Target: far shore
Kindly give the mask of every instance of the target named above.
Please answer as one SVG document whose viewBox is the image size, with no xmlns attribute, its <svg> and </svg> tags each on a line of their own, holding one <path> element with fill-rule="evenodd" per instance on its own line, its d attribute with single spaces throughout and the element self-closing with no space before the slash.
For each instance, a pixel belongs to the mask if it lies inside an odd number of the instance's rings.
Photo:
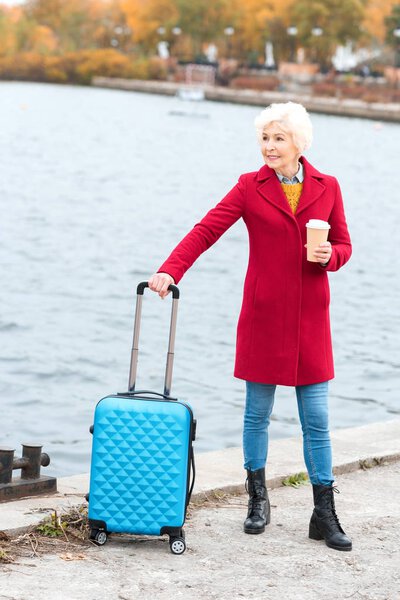
<svg viewBox="0 0 400 600">
<path fill-rule="evenodd" d="M 138 92 L 174 96 L 178 94 L 180 90 L 203 90 L 205 99 L 212 101 L 235 103 L 239 104 L 260 106 L 264 107 L 274 102 L 285 102 L 289 100 L 303 104 L 311 112 L 332 115 L 370 119 L 391 122 L 400 122 L 400 103 L 369 103 L 359 100 L 312 96 L 286 92 L 268 91 L 258 91 L 246 89 L 233 89 L 222 87 L 196 84 L 194 85 L 171 82 L 159 81 L 135 80 L 103 77 L 93 77 L 92 86 Z"/>
</svg>

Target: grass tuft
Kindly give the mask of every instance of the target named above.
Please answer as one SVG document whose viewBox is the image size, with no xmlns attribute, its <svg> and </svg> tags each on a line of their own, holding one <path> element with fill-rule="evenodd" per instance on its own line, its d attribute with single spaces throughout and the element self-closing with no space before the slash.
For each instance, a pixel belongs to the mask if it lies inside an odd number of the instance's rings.
<svg viewBox="0 0 400 600">
<path fill-rule="evenodd" d="M 283 486 L 290 486 L 295 488 L 299 488 L 301 485 L 305 485 L 309 483 L 309 479 L 307 474 L 304 472 L 301 472 L 291 475 L 283 480 L 282 483 Z"/>
</svg>

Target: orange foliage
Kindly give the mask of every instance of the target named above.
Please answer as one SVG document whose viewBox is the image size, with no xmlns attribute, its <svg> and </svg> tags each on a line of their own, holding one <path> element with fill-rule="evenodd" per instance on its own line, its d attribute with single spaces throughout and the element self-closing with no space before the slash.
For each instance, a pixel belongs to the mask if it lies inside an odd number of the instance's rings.
<svg viewBox="0 0 400 600">
<path fill-rule="evenodd" d="M 264 2 L 257 0 L 232 0 L 230 8 L 231 12 L 231 25 L 235 28 L 235 33 L 232 40 L 232 44 L 238 49 L 238 53 L 246 53 L 254 51 L 264 52 L 265 43 L 270 39 L 270 27 L 272 22 L 281 21 L 286 28 L 291 22 L 290 9 L 295 0 L 271 0 Z"/>
<path fill-rule="evenodd" d="M 366 8 L 365 17 L 363 24 L 364 29 L 375 38 L 381 42 L 383 42 L 385 38 L 385 27 L 384 18 L 390 14 L 393 7 L 397 4 L 399 4 L 399 0 L 370 0 Z"/>
<path fill-rule="evenodd" d="M 295 6 L 301 4 L 307 8 L 307 0 L 302 3 L 295 0 L 145 0 L 26 0 L 23 4 L 13 7 L 2 5 L 0 0 L 0 56 L 15 55 L 15 78 L 26 78 L 30 72 L 33 78 L 54 81 L 73 81 L 88 82 L 94 74 L 147 78 L 166 78 L 166 63 L 155 57 L 157 44 L 162 39 L 168 41 L 173 58 L 191 60 L 202 52 L 206 43 L 214 43 L 219 48 L 219 60 L 228 57 L 256 63 L 264 57 L 265 43 L 269 40 L 273 42 L 275 58 L 278 62 L 287 59 L 295 40 L 287 36 L 286 27 L 295 23 L 300 30 L 295 43 L 308 45 L 300 36 L 302 28 L 308 31 L 312 25 L 314 4 L 324 7 L 324 0 L 310 1 L 310 14 L 301 8 L 295 20 Z M 346 4 L 356 5 L 359 16 L 367 1 L 363 26 L 367 34 L 363 41 L 373 39 L 384 43 L 385 33 L 384 19 L 399 0 L 350 0 Z M 328 28 L 321 24 L 325 34 L 319 41 L 336 45 L 340 36 L 334 32 L 328 40 Z M 6 72 L 10 74 L 11 63 L 4 58 L 0 66 L 0 78 Z M 225 33 L 227 26 L 235 30 L 231 37 Z M 181 32 L 174 36 L 173 27 L 181 27 Z M 157 32 L 161 26 L 165 29 L 164 33 Z M 335 20 L 335 15 L 328 15 L 329 19 Z M 355 20 L 357 28 L 361 17 Z"/>
<path fill-rule="evenodd" d="M 148 79 L 165 79 L 167 75 L 165 62 L 155 57 L 148 59 L 143 58 L 133 61 L 125 55 L 113 49 L 96 49 L 79 51 L 66 53 L 60 56 L 50 56 L 32 52 L 26 52 L 0 58 L 0 79 L 30 80 L 63 83 L 72 82 L 70 83 L 90 84 L 92 77 L 98 75 L 112 77 Z"/>
<path fill-rule="evenodd" d="M 21 18 L 21 10 L 17 7 L 9 7 L 4 5 L 0 5 L 0 55 L 6 55 L 15 52 L 16 48 L 16 37 L 14 31 L 14 24 Z"/>
<path fill-rule="evenodd" d="M 51 53 L 56 49 L 58 44 L 57 39 L 53 31 L 49 27 L 41 25 L 37 25 L 33 31 L 31 37 L 31 48 L 33 52 L 46 53 Z"/>
<path fill-rule="evenodd" d="M 90 83 L 92 75 L 105 75 L 117 77 L 130 77 L 131 61 L 125 56 L 112 49 L 106 50 L 91 50 L 68 53 L 62 56 L 48 56 L 32 52 L 27 52 L 7 57 L 0 58 L 0 78 L 5 79 L 29 80 L 59 82 L 67 82 Z"/>
<path fill-rule="evenodd" d="M 173 27 L 177 24 L 179 14 L 175 4 L 170 0 L 120 0 L 119 5 L 126 18 L 127 23 L 132 30 L 135 42 L 146 42 L 149 40 L 153 41 L 158 39 L 157 29 L 162 26 L 165 27 Z"/>
<path fill-rule="evenodd" d="M 217 23 L 221 23 L 219 32 L 215 36 L 214 42 L 226 40 L 224 33 L 225 27 L 234 27 L 235 33 L 231 40 L 232 45 L 246 51 L 257 48 L 263 48 L 268 38 L 267 34 L 269 21 L 280 18 L 286 25 L 290 24 L 290 7 L 295 0 L 270 0 L 264 3 L 257 0 L 233 0 L 216 4 L 212 2 L 201 7 L 195 8 L 189 4 L 197 0 L 187 0 L 188 6 L 186 10 L 184 0 L 179 1 L 174 0 L 119 0 L 119 6 L 133 32 L 134 43 L 143 43 L 147 49 L 154 49 L 159 39 L 167 39 L 171 43 L 178 42 L 170 32 L 174 26 L 181 25 L 183 29 L 179 42 L 183 40 L 186 36 L 194 38 L 200 34 L 203 41 L 212 41 L 213 34 L 206 36 L 205 31 L 212 31 Z M 158 34 L 157 30 L 162 26 L 165 30 L 165 34 Z M 193 17 L 191 21 L 187 23 L 188 10 Z"/>
<path fill-rule="evenodd" d="M 75 68 L 76 77 L 79 82 L 84 83 L 90 83 L 93 76 L 99 75 L 111 77 L 118 77 L 127 78 L 131 77 L 131 61 L 124 55 L 113 49 L 98 49 L 96 50 L 88 50 L 77 53 L 73 53 L 74 56 L 78 55 L 79 61 Z"/>
<path fill-rule="evenodd" d="M 232 7 L 233 11 L 237 16 L 237 27 L 248 41 L 252 39 L 254 44 L 254 37 L 259 33 L 265 32 L 268 26 L 268 22 L 279 17 L 288 26 L 291 20 L 290 15 L 290 9 L 295 0 L 271 0 L 267 2 L 261 2 L 258 0 L 234 0 Z"/>
</svg>

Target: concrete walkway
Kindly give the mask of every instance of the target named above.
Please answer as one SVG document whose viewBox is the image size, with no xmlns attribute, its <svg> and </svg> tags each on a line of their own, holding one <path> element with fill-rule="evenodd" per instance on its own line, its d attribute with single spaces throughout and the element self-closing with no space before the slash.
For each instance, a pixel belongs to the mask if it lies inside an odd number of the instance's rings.
<svg viewBox="0 0 400 600">
<path fill-rule="evenodd" d="M 283 477 L 304 470 L 300 438 L 271 442 L 268 484 L 272 509 L 272 522 L 263 535 L 249 537 L 241 531 L 247 500 L 243 492 L 242 450 L 232 449 L 197 456 L 198 477 L 196 487 L 197 499 L 217 488 L 240 494 L 225 496 L 221 502 L 207 502 L 193 513 L 185 526 L 188 550 L 180 557 L 170 553 L 167 539 L 113 535 L 105 547 L 84 547 L 81 554 L 67 557 L 56 552 L 38 557 L 20 559 L 14 564 L 0 566 L 0 599 L 29 600 L 48 598 L 52 600 L 97 600 L 101 598 L 127 600 L 171 600 L 176 598 L 208 600 L 214 598 L 221 600 L 264 598 L 271 599 L 340 599 L 400 600 L 399 538 L 400 522 L 400 420 L 333 432 L 335 469 L 341 494 L 336 496 L 337 510 L 345 530 L 353 539 L 354 550 L 350 553 L 338 552 L 327 548 L 324 543 L 308 540 L 308 524 L 312 508 L 312 492 L 309 484 L 296 489 L 280 486 Z M 58 481 L 60 492 L 52 497 L 27 499 L 0 505 L 0 529 L 15 533 L 42 519 L 47 512 L 81 503 L 88 488 L 87 476 L 77 476 Z"/>
<path fill-rule="evenodd" d="M 333 431 L 331 435 L 332 440 L 335 476 L 356 470 L 364 466 L 373 466 L 384 460 L 400 460 L 400 419 L 360 427 Z M 34 497 L 0 505 L 0 530 L 13 535 L 26 530 L 29 526 L 37 524 L 46 516 L 57 510 L 64 510 L 82 503 L 89 488 L 89 474 L 58 479 L 58 494 L 48 496 Z M 219 490 L 226 492 L 243 492 L 245 475 L 243 468 L 243 459 L 241 447 L 196 455 L 196 481 L 194 491 L 194 498 L 200 498 L 212 491 Z M 302 441 L 300 437 L 275 440 L 270 443 L 267 476 L 268 489 L 279 487 L 283 479 L 295 473 L 305 470 L 302 453 Z"/>
</svg>

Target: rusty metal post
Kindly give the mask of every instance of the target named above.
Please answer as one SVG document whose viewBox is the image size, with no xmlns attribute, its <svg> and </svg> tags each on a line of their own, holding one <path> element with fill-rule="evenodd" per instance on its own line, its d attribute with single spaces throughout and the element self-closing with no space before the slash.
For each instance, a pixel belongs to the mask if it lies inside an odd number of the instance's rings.
<svg viewBox="0 0 400 600">
<path fill-rule="evenodd" d="M 21 465 L 21 479 L 36 479 L 40 477 L 40 470 L 41 466 L 48 466 L 50 463 L 50 459 L 48 455 L 42 452 L 42 445 L 24 444 L 22 446 L 22 459 L 26 459 L 26 464 Z"/>
<path fill-rule="evenodd" d="M 12 478 L 12 472 L 13 468 L 14 456 L 15 449 L 3 447 L 0 450 L 0 484 L 6 484 L 11 482 Z"/>
<path fill-rule="evenodd" d="M 22 457 L 18 458 L 14 458 L 14 450 L 9 448 L 0 448 L 0 502 L 12 500 L 28 496 L 53 493 L 57 491 L 57 482 L 56 478 L 43 476 L 40 473 L 41 466 L 48 466 L 50 463 L 50 458 L 47 453 L 42 453 L 42 446 L 35 444 L 22 444 Z M 21 476 L 12 481 L 12 470 L 21 469 Z"/>
</svg>

